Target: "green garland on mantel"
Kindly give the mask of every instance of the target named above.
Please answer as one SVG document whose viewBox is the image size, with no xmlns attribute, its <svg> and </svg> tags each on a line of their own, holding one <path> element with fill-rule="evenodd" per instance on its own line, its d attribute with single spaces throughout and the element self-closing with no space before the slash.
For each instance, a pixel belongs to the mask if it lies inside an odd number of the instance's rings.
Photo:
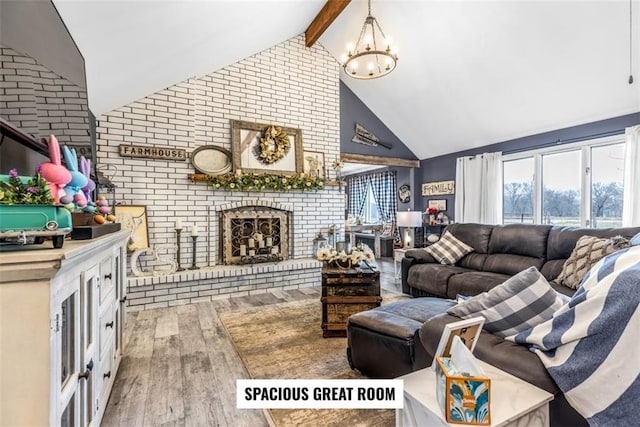
<svg viewBox="0 0 640 427">
<path fill-rule="evenodd" d="M 317 190 L 325 188 L 325 179 L 302 174 L 298 175 L 287 175 L 257 174 L 251 173 L 238 175 L 231 173 L 215 176 L 207 176 L 207 183 L 215 190 L 223 189 L 229 191 L 304 191 Z"/>
</svg>

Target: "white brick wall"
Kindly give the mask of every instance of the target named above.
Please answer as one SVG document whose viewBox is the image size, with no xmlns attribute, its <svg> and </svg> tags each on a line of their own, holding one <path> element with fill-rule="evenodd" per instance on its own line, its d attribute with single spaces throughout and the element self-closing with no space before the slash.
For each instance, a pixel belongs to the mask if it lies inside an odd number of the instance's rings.
<svg viewBox="0 0 640 427">
<path fill-rule="evenodd" d="M 236 192 L 214 191 L 202 182 L 191 183 L 186 176 L 195 171 L 189 162 L 180 162 L 123 158 L 118 155 L 118 145 L 125 143 L 183 148 L 190 152 L 200 146 L 215 145 L 231 150 L 230 120 L 234 119 L 275 124 L 302 129 L 304 150 L 324 152 L 325 162 L 330 163 L 339 156 L 339 64 L 319 44 L 308 50 L 304 45 L 304 36 L 300 35 L 208 75 L 188 79 L 110 112 L 98 118 L 98 163 L 111 169 L 105 172 L 117 186 L 116 197 L 122 203 L 147 205 L 150 244 L 155 245 L 175 243 L 174 220 L 181 217 L 184 227 L 197 224 L 202 232 L 197 244 L 197 266 L 207 266 L 207 247 L 212 262 L 218 259 L 218 231 L 217 211 L 219 205 L 256 199 L 275 202 L 292 207 L 294 212 L 294 258 L 310 258 L 312 241 L 318 231 L 343 220 L 344 198 L 336 186 L 315 192 Z M 182 249 L 182 266 L 191 265 L 191 246 L 188 233 L 183 232 Z M 151 259 L 143 259 L 144 267 L 152 265 Z"/>
</svg>

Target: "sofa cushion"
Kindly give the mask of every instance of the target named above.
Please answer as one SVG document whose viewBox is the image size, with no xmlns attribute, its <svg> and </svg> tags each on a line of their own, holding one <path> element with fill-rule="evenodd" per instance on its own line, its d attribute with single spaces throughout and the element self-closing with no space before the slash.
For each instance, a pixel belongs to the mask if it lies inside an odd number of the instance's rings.
<svg viewBox="0 0 640 427">
<path fill-rule="evenodd" d="M 530 351 L 527 346 L 517 345 L 482 330 L 474 350 L 474 356 L 483 361 L 501 369 L 551 393 L 557 393 L 559 389 L 548 373 L 544 366 L 536 354 Z M 438 346 L 445 325 L 459 320 L 459 318 L 444 313 L 430 319 L 421 326 L 418 336 L 427 356 L 427 364 L 431 363 Z"/>
<path fill-rule="evenodd" d="M 540 269 L 540 271 L 545 277 L 549 281 L 555 280 L 558 276 L 562 270 L 562 268 L 566 259 L 558 259 L 554 260 L 550 260 L 544 263 Z"/>
<path fill-rule="evenodd" d="M 609 238 L 599 238 L 591 236 L 582 236 L 577 242 L 575 247 L 570 256 L 564 264 L 562 270 L 555 281 L 560 284 L 568 287 L 572 289 L 577 289 L 583 278 L 593 265 L 609 254 L 629 246 L 629 241 L 621 236 Z"/>
<path fill-rule="evenodd" d="M 447 285 L 447 297 L 455 299 L 457 295 L 474 296 L 487 291 L 503 283 L 512 276 L 488 272 L 480 272 L 472 271 L 455 275 L 450 278 Z"/>
<path fill-rule="evenodd" d="M 456 223 L 448 226 L 446 230 L 451 232 L 456 237 L 472 247 L 474 251 L 470 253 L 460 260 L 457 264 L 462 267 L 478 270 L 482 270 L 483 265 L 488 251 L 489 241 L 494 225 L 488 225 Z"/>
<path fill-rule="evenodd" d="M 479 316 L 486 318 L 484 329 L 502 338 L 510 337 L 552 318 L 554 313 L 570 299 L 556 293 L 536 268 L 532 267 L 510 278 L 502 284 L 497 286 L 490 290 L 460 303 L 449 309 L 448 313 L 464 319 Z"/>
<path fill-rule="evenodd" d="M 552 226 L 525 224 L 506 224 L 508 225 L 495 226 L 492 232 L 489 244 L 489 254 L 510 254 L 542 259 L 546 259 L 547 245 L 547 238 Z"/>
<path fill-rule="evenodd" d="M 448 266 L 433 263 L 429 264 L 415 264 L 409 269 L 407 282 L 411 287 L 425 291 L 431 294 L 446 298 L 448 294 L 447 289 L 449 278 L 456 274 L 474 271 L 470 269 L 454 266 Z"/>
<path fill-rule="evenodd" d="M 566 227 L 553 227 L 549 234 L 547 242 L 547 260 L 552 260 L 561 259 L 566 260 L 571 254 L 579 238 L 583 236 L 592 236 L 602 238 L 613 237 L 619 235 L 630 240 L 635 234 L 640 233 L 640 227 L 629 227 L 601 229 Z"/>
<path fill-rule="evenodd" d="M 431 255 L 435 259 L 442 264 L 449 265 L 453 265 L 467 254 L 473 251 L 473 248 L 447 231 L 443 235 L 440 240 L 432 245 L 425 248 L 425 251 Z"/>
<path fill-rule="evenodd" d="M 540 270 L 544 263 L 544 259 L 514 254 L 504 253 L 497 253 L 495 254 L 488 255 L 484 263 L 483 271 L 498 273 L 512 276 L 519 272 L 531 267 L 534 267 Z"/>
</svg>

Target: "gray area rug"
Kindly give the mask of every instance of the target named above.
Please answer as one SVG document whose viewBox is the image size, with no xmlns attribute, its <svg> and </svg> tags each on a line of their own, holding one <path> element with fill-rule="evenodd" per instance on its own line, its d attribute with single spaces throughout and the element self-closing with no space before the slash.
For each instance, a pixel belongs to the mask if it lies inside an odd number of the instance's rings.
<svg viewBox="0 0 640 427">
<path fill-rule="evenodd" d="M 322 338 L 321 321 L 321 302 L 315 299 L 298 301 L 219 313 L 220 319 L 227 330 L 235 347 L 251 378 L 258 379 L 352 379 L 364 378 L 358 372 L 350 369 L 346 356 L 347 338 Z M 274 426 L 395 426 L 395 414 L 393 410 L 371 410 L 341 409 L 337 410 L 317 409 L 304 409 L 294 410 L 272 409 L 268 411 Z M 405 297 L 389 294 L 385 294 L 383 303 L 396 301 Z"/>
</svg>

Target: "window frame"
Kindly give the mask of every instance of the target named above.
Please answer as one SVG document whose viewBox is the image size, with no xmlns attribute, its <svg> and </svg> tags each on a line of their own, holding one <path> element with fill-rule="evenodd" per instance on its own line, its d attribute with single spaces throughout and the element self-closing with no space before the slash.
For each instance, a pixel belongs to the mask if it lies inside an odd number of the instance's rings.
<svg viewBox="0 0 640 427">
<path fill-rule="evenodd" d="M 581 174 L 580 181 L 581 189 L 580 212 L 580 225 L 583 227 L 591 227 L 592 221 L 591 197 L 592 187 L 592 183 L 591 170 L 592 166 L 591 152 L 592 148 L 600 147 L 625 143 L 625 134 L 617 135 L 582 141 L 563 145 L 555 147 L 547 147 L 502 155 L 502 163 L 529 158 L 533 158 L 534 162 L 533 191 L 534 191 L 533 210 L 533 224 L 541 224 L 543 219 L 542 210 L 542 192 L 543 186 L 542 177 L 543 155 L 556 154 L 574 151 L 580 151 L 580 168 Z M 504 166 L 502 173 L 503 175 L 502 196 L 504 199 Z M 504 223 L 504 209 L 503 207 L 502 218 L 502 223 Z"/>
</svg>

